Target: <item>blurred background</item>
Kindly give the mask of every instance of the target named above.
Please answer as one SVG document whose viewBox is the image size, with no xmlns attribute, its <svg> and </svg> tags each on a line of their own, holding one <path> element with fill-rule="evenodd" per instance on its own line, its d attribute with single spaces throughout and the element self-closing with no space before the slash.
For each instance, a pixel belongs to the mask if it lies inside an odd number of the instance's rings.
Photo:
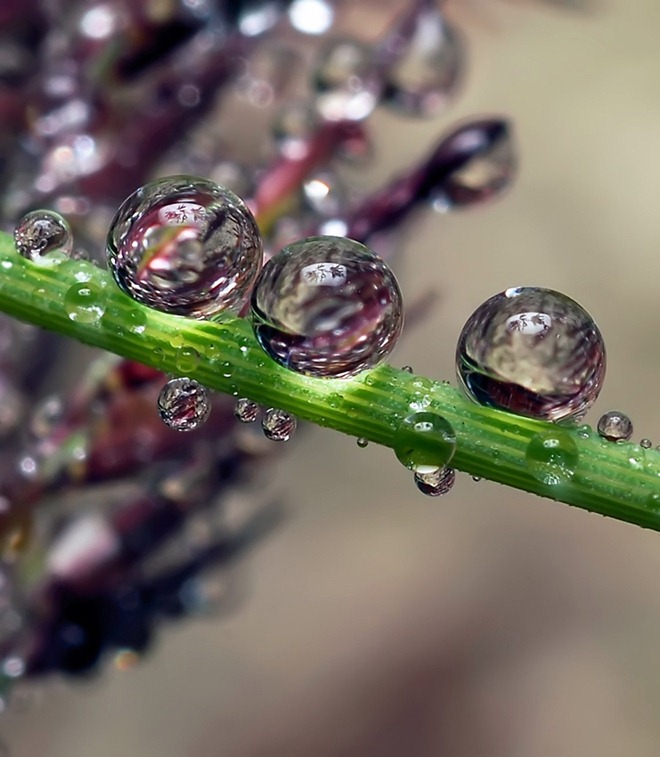
<svg viewBox="0 0 660 757">
<path fill-rule="evenodd" d="M 18 757 L 184 757 L 508 756 L 515 757 L 657 755 L 660 738 L 660 590 L 660 535 L 462 475 L 449 496 L 425 499 L 387 449 L 355 447 L 355 440 L 318 428 L 305 428 L 276 461 L 263 464 L 257 494 L 286 504 L 286 521 L 251 551 L 239 565 L 241 602 L 230 612 L 164 625 L 143 661 L 125 671 L 108 663 L 100 676 L 83 683 L 48 681 L 30 707 L 9 709 L 0 726 L 9 753 Z M 454 379 L 454 345 L 463 322 L 485 298 L 510 286 L 537 285 L 558 289 L 580 302 L 597 320 L 608 348 L 608 374 L 603 392 L 587 422 L 616 407 L 633 417 L 636 441 L 645 436 L 660 445 L 658 320 L 660 156 L 660 5 L 654 0 L 593 0 L 583 5 L 496 0 L 457 0 L 446 4 L 447 15 L 468 40 L 468 66 L 462 91 L 448 112 L 429 120 L 411 121 L 380 109 L 369 119 L 375 156 L 369 164 L 339 169 L 349 185 L 366 192 L 420 159 L 454 121 L 468 116 L 502 114 L 512 118 L 521 161 L 518 179 L 506 196 L 482 207 L 449 213 L 419 212 L 405 228 L 395 265 L 406 299 L 411 303 L 434 288 L 439 295 L 426 315 L 409 326 L 391 361 L 432 377 Z M 342 23 L 360 36 L 384 29 L 383 16 L 406 4 L 355 1 L 341 5 Z M 244 152 L 261 137 L 246 128 Z"/>
</svg>

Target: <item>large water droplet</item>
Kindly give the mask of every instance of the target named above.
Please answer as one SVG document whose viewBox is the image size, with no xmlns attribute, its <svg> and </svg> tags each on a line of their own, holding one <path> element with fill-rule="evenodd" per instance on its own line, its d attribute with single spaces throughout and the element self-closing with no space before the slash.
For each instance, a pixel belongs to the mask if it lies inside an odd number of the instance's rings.
<svg viewBox="0 0 660 757">
<path fill-rule="evenodd" d="M 251 423 L 257 420 L 259 412 L 259 405 L 250 399 L 244 398 L 239 398 L 236 402 L 234 413 L 235 417 L 240 421 L 244 423 Z"/>
<path fill-rule="evenodd" d="M 633 433 L 633 425 L 631 419 L 625 414 L 616 410 L 605 412 L 598 420 L 597 429 L 599 435 L 607 440 L 615 442 L 620 441 L 626 441 L 630 439 Z"/>
<path fill-rule="evenodd" d="M 320 53 L 313 79 L 313 86 L 316 92 L 315 105 L 319 113 L 325 118 L 331 121 L 359 121 L 369 116 L 378 103 L 381 94 L 382 84 L 372 48 L 355 40 L 349 39 L 333 40 Z"/>
<path fill-rule="evenodd" d="M 70 319 L 79 323 L 88 324 L 97 323 L 102 317 L 105 311 L 105 295 L 102 289 L 90 281 L 75 284 L 68 288 L 64 298 L 64 308 Z"/>
<path fill-rule="evenodd" d="M 190 176 L 170 176 L 150 183 L 137 190 L 121 205 L 111 225 L 107 245 L 109 267 L 119 286 L 137 300 L 157 310 L 198 318 L 208 318 L 224 310 L 240 308 L 252 287 L 260 268 L 262 257 L 262 242 L 253 216 L 243 201 L 228 190 L 206 179 Z"/>
<path fill-rule="evenodd" d="M 580 305 L 565 295 L 548 289 L 530 288 L 515 288 L 494 296 L 481 305 L 472 315 L 463 328 L 457 345 L 456 363 L 459 382 L 470 398 L 479 403 L 534 418 L 555 421 L 580 418 L 597 398 L 604 378 L 606 361 L 604 342 L 595 322 Z"/>
<path fill-rule="evenodd" d="M 512 183 L 517 165 L 517 160 L 509 123 L 499 119 L 473 121 L 461 126 L 444 139 L 434 156 L 434 162 L 439 168 L 439 175 L 431 196 L 433 208 L 443 213 L 451 208 L 468 206 L 486 201 L 503 191 Z"/>
<path fill-rule="evenodd" d="M 166 425 L 175 431 L 191 431 L 197 429 L 208 419 L 211 408 L 210 400 L 206 388 L 193 379 L 184 377 L 170 380 L 165 385 L 160 392 L 157 403 L 159 415 Z"/>
<path fill-rule="evenodd" d="M 50 210 L 35 210 L 24 215 L 18 223 L 14 231 L 14 240 L 17 251 L 24 257 L 34 261 L 47 254 L 57 250 L 61 251 L 67 255 L 71 255 L 73 247 L 73 238 L 69 224 L 60 214 Z"/>
<path fill-rule="evenodd" d="M 455 481 L 455 469 L 445 466 L 431 473 L 415 473 L 414 480 L 419 491 L 428 496 L 436 497 L 446 494 L 453 488 Z"/>
<path fill-rule="evenodd" d="M 431 412 L 417 412 L 404 419 L 395 433 L 393 446 L 396 456 L 403 465 L 417 473 L 428 474 L 435 472 L 450 462 L 456 449 L 456 438 L 454 430 L 450 423 L 443 417 Z"/>
<path fill-rule="evenodd" d="M 404 49 L 397 54 L 397 60 L 385 71 L 384 103 L 407 115 L 427 117 L 435 116 L 446 108 L 457 89 L 463 69 L 464 58 L 462 40 L 454 28 L 443 19 L 434 4 L 418 14 L 410 37 Z"/>
<path fill-rule="evenodd" d="M 287 246 L 266 264 L 252 294 L 251 313 L 254 332 L 263 349 L 279 363 L 297 372 L 320 377 L 348 377 L 372 367 L 384 359 L 392 350 L 401 332 L 403 321 L 402 297 L 396 279 L 387 265 L 371 250 L 352 240 L 339 237 L 311 237 Z"/>
<path fill-rule="evenodd" d="M 275 441 L 287 441 L 291 438 L 295 431 L 297 426 L 297 420 L 294 416 L 282 410 L 274 408 L 269 408 L 266 411 L 262 420 L 262 427 L 264 435 L 270 440 Z"/>
<path fill-rule="evenodd" d="M 533 477 L 547 485 L 556 485 L 566 482 L 573 476 L 579 460 L 579 453 L 576 443 L 568 433 L 559 429 L 555 429 L 538 433 L 530 440 L 526 452 L 526 461 Z"/>
</svg>

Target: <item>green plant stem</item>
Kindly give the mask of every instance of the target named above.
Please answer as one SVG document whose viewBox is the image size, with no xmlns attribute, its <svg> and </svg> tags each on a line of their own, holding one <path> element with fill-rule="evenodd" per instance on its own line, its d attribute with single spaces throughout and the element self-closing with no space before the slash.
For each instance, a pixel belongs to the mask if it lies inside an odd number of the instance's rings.
<svg viewBox="0 0 660 757">
<path fill-rule="evenodd" d="M 648 528 L 660 530 L 660 452 L 629 443 L 613 444 L 573 426 L 560 427 L 476 405 L 449 385 L 383 365 L 349 380 L 313 379 L 301 376 L 274 363 L 259 347 L 246 320 L 231 316 L 215 322 L 191 320 L 145 308 L 119 290 L 108 273 L 80 260 L 46 264 L 30 262 L 16 254 L 11 237 L 0 232 L 0 310 L 16 318 L 152 366 L 169 374 L 191 376 L 213 390 L 251 399 L 263 405 L 279 407 L 313 423 L 390 447 L 395 447 L 397 427 L 417 409 L 445 417 L 456 431 L 457 445 L 451 464 L 456 469 Z M 538 434 L 558 435 L 577 449 L 578 460 L 556 484 L 546 483 L 530 465 L 528 446 Z M 75 288 L 86 288 L 97 296 L 87 309 L 76 309 Z M 422 432 L 414 438 L 420 449 L 434 449 Z"/>
</svg>

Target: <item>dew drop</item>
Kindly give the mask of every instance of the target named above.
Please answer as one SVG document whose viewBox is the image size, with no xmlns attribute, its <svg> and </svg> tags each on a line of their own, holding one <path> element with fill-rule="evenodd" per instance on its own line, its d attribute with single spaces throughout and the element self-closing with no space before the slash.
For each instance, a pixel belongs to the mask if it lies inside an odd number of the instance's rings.
<svg viewBox="0 0 660 757">
<path fill-rule="evenodd" d="M 363 437 L 359 437 L 356 439 L 356 443 L 359 448 L 363 449 L 367 447 L 369 443 L 368 439 L 367 439 Z"/>
<path fill-rule="evenodd" d="M 323 118 L 332 121 L 359 121 L 369 116 L 379 102 L 382 88 L 382 83 L 372 48 L 353 39 L 332 40 L 320 53 L 312 82 L 315 93 L 315 107 Z"/>
<path fill-rule="evenodd" d="M 553 421 L 579 419 L 596 400 L 604 378 L 606 361 L 604 341 L 593 319 L 580 305 L 565 295 L 548 289 L 532 288 L 516 288 L 496 295 L 485 302 L 470 316 L 461 333 L 456 351 L 456 364 L 459 383 L 467 395 L 478 403 L 530 417 Z"/>
<path fill-rule="evenodd" d="M 540 432 L 531 438 L 526 451 L 526 462 L 534 478 L 543 483 L 552 486 L 567 482 L 574 475 L 579 459 L 579 453 L 576 443 L 568 433 L 559 429 Z"/>
<path fill-rule="evenodd" d="M 50 210 L 35 210 L 23 216 L 19 221 L 14 231 L 14 240 L 17 251 L 24 257 L 34 261 L 45 255 L 58 250 L 69 256 L 72 252 L 73 246 L 73 238 L 69 224 L 60 214 Z"/>
<path fill-rule="evenodd" d="M 141 334 L 145 331 L 147 323 L 147 315 L 143 310 L 135 308 L 128 311 L 125 315 L 125 322 L 128 332 L 135 334 Z"/>
<path fill-rule="evenodd" d="M 446 108 L 459 85 L 464 66 L 464 52 L 462 40 L 454 28 L 444 20 L 434 3 L 418 14 L 405 48 L 397 55 L 397 59 L 385 72 L 384 104 L 408 116 L 425 117 L 435 117 Z"/>
<path fill-rule="evenodd" d="M 193 370 L 199 363 L 200 355 L 193 347 L 186 346 L 177 350 L 175 356 L 175 364 L 177 369 L 183 373 L 187 373 Z"/>
<path fill-rule="evenodd" d="M 224 378 L 230 378 L 233 373 L 233 368 L 232 364 L 228 361 L 224 361 L 222 364 L 222 374 Z"/>
<path fill-rule="evenodd" d="M 239 398 L 236 402 L 234 412 L 235 417 L 240 421 L 244 423 L 251 423 L 257 420 L 259 412 L 259 405 L 251 400 L 246 398 Z"/>
<path fill-rule="evenodd" d="M 472 481 L 476 483 L 480 482 L 483 479 L 479 476 L 472 476 Z"/>
<path fill-rule="evenodd" d="M 647 438 L 643 438 L 640 442 L 640 446 L 644 449 L 648 449 L 652 448 L 653 445 L 651 440 Z"/>
<path fill-rule="evenodd" d="M 593 431 L 588 424 L 584 424 L 579 426 L 576 431 L 579 438 L 585 439 L 590 439 L 593 435 Z"/>
<path fill-rule="evenodd" d="M 274 441 L 287 441 L 291 438 L 295 431 L 297 426 L 297 421 L 294 416 L 282 410 L 274 408 L 268 408 L 262 419 L 262 430 L 267 439 Z"/>
<path fill-rule="evenodd" d="M 633 433 L 633 425 L 631 420 L 626 414 L 616 410 L 605 412 L 599 419 L 597 425 L 597 430 L 599 435 L 606 440 L 614 442 L 621 441 L 626 441 L 630 439 Z"/>
<path fill-rule="evenodd" d="M 402 297 L 397 281 L 388 266 L 372 251 L 355 241 L 340 237 L 311 237 L 287 246 L 267 263 L 258 279 L 251 301 L 251 318 L 255 335 L 262 347 L 274 360 L 291 370 L 311 376 L 340 378 L 352 376 L 381 362 L 393 349 L 403 327 L 403 308 Z"/>
<path fill-rule="evenodd" d="M 409 374 L 413 374 L 413 370 L 412 366 L 408 365 L 404 365 L 401 370 Z"/>
<path fill-rule="evenodd" d="M 168 427 L 177 431 L 191 431 L 200 427 L 209 418 L 211 406 L 207 389 L 193 379 L 184 377 L 173 379 L 167 382 L 160 392 L 157 403 L 158 411 L 161 418 Z"/>
<path fill-rule="evenodd" d="M 404 466 L 418 473 L 432 473 L 451 462 L 456 446 L 456 436 L 451 424 L 443 417 L 431 412 L 417 412 L 404 419 L 395 432 L 393 448 L 398 459 Z"/>
<path fill-rule="evenodd" d="M 252 288 L 261 264 L 262 244 L 255 219 L 243 201 L 230 191 L 206 179 L 190 176 L 171 176 L 156 180 L 140 188 L 125 200 L 113 219 L 107 239 L 108 265 L 117 283 L 128 294 L 149 307 L 166 312 L 197 318 L 208 318 L 228 309 L 240 308 Z"/>
<path fill-rule="evenodd" d="M 69 318 L 76 322 L 84 324 L 93 324 L 98 322 L 102 317 L 105 311 L 105 296 L 101 288 L 90 281 L 74 284 L 67 291 L 64 298 L 64 308 Z"/>
<path fill-rule="evenodd" d="M 448 493 L 454 485 L 455 481 L 455 469 L 444 466 L 433 472 L 429 473 L 415 473 L 414 480 L 418 490 L 427 496 L 437 497 Z"/>
</svg>

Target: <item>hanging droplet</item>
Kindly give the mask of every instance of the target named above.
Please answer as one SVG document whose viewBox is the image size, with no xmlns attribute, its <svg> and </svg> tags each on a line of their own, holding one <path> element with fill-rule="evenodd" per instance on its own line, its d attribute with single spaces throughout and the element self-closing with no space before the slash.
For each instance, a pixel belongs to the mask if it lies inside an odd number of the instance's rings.
<svg viewBox="0 0 660 757">
<path fill-rule="evenodd" d="M 64 301 L 64 309 L 71 320 L 84 324 L 93 324 L 100 321 L 105 312 L 105 294 L 99 286 L 90 281 L 75 284 L 70 287 L 65 294 Z"/>
<path fill-rule="evenodd" d="M 633 425 L 631 419 L 625 414 L 616 410 L 605 412 L 598 421 L 597 428 L 598 434 L 609 441 L 615 442 L 620 441 L 627 441 L 632 437 L 633 431 Z"/>
<path fill-rule="evenodd" d="M 381 94 L 382 83 L 372 48 L 353 39 L 333 40 L 320 54 L 312 84 L 316 93 L 315 100 L 316 109 L 326 119 L 332 121 L 359 121 L 369 116 L 378 103 Z"/>
<path fill-rule="evenodd" d="M 653 445 L 651 440 L 647 438 L 643 438 L 640 442 L 640 446 L 644 449 L 651 449 Z"/>
<path fill-rule="evenodd" d="M 576 443 L 568 433 L 559 429 L 537 433 L 529 442 L 526 452 L 526 461 L 533 477 L 545 484 L 554 486 L 566 482 L 573 476 L 579 460 L 579 453 Z"/>
<path fill-rule="evenodd" d="M 398 283 L 388 266 L 372 251 L 355 241 L 341 237 L 310 237 L 287 246 L 266 264 L 252 294 L 251 315 L 254 332 L 263 349 L 280 364 L 299 373 L 320 377 L 346 377 L 354 375 L 381 362 L 392 350 L 401 332 L 403 321 L 403 305 Z"/>
<path fill-rule="evenodd" d="M 367 447 L 369 443 L 368 439 L 367 439 L 363 437 L 359 437 L 356 439 L 356 443 L 359 448 L 363 449 Z"/>
<path fill-rule="evenodd" d="M 445 138 L 433 155 L 434 183 L 431 200 L 434 209 L 440 212 L 476 204 L 489 200 L 511 185 L 518 165 L 510 125 L 502 119 L 474 120 L 461 126 Z"/>
<path fill-rule="evenodd" d="M 448 493 L 454 485 L 455 481 L 455 469 L 444 466 L 433 472 L 429 473 L 415 473 L 414 478 L 415 483 L 420 492 L 428 496 L 437 497 Z"/>
<path fill-rule="evenodd" d="M 487 300 L 470 316 L 461 333 L 456 351 L 456 363 L 459 382 L 469 397 L 478 403 L 530 417 L 553 421 L 579 419 L 597 398 L 604 378 L 606 362 L 605 347 L 601 334 L 592 318 L 580 305 L 565 295 L 551 290 L 530 287 L 510 289 Z"/>
<path fill-rule="evenodd" d="M 265 413 L 262 420 L 262 427 L 264 435 L 270 440 L 275 441 L 287 441 L 291 438 L 295 431 L 297 426 L 297 421 L 294 416 L 282 410 L 274 408 L 268 408 Z"/>
<path fill-rule="evenodd" d="M 209 418 L 211 406 L 207 389 L 193 379 L 184 377 L 173 379 L 167 382 L 160 392 L 157 403 L 159 415 L 166 425 L 175 431 L 191 431 L 200 427 Z"/>
<path fill-rule="evenodd" d="M 71 255 L 73 248 L 73 236 L 68 222 L 59 214 L 50 210 L 35 210 L 24 215 L 20 220 L 14 231 L 14 239 L 16 248 L 20 255 L 34 261 L 45 255 L 55 251 L 60 251 L 67 255 Z"/>
<path fill-rule="evenodd" d="M 246 398 L 239 398 L 236 402 L 234 412 L 235 417 L 240 421 L 244 423 L 251 423 L 257 420 L 259 412 L 259 405 L 251 400 Z"/>
<path fill-rule="evenodd" d="M 427 117 L 436 116 L 446 108 L 458 88 L 464 66 L 464 52 L 462 40 L 455 29 L 443 19 L 434 2 L 418 14 L 411 34 L 403 50 L 395 53 L 395 62 L 385 70 L 384 104 L 408 116 Z"/>
<path fill-rule="evenodd" d="M 453 427 L 445 418 L 432 412 L 418 412 L 406 417 L 395 432 L 393 448 L 398 459 L 407 468 L 421 474 L 433 473 L 449 463 L 453 457 L 456 447 L 456 437 Z"/>
<path fill-rule="evenodd" d="M 137 300 L 157 310 L 197 318 L 209 318 L 224 310 L 240 308 L 252 288 L 260 267 L 262 258 L 262 244 L 255 219 L 243 201 L 228 190 L 206 179 L 190 176 L 170 176 L 152 182 L 135 191 L 120 207 L 111 225 L 107 245 L 109 267 L 119 286 Z"/>
</svg>

